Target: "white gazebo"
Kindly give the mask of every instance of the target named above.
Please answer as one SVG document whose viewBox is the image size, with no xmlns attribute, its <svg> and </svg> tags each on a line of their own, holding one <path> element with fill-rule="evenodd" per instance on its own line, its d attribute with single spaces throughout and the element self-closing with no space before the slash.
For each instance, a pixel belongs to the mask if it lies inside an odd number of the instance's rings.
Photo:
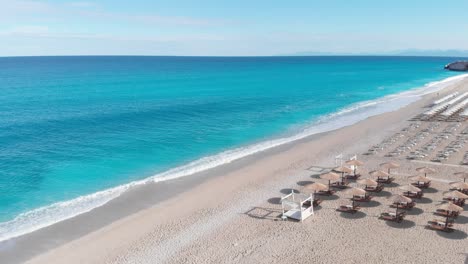
<svg viewBox="0 0 468 264">
<path fill-rule="evenodd" d="M 310 216 L 314 214 L 313 205 L 313 194 L 305 195 L 307 194 L 299 194 L 292 191 L 291 193 L 281 198 L 281 201 L 283 213 L 283 217 L 291 218 L 297 220 L 301 221 L 301 222 Z"/>
</svg>

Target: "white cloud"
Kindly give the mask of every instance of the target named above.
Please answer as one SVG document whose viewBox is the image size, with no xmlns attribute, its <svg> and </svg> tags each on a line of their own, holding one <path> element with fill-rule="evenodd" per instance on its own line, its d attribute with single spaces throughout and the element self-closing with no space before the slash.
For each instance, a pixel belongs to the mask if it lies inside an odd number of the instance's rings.
<svg viewBox="0 0 468 264">
<path fill-rule="evenodd" d="M 106 10 L 104 6 L 98 5 L 94 2 L 80 1 L 63 4 L 61 3 L 55 3 L 55 4 L 37 1 L 19 0 L 0 0 L 0 22 L 7 23 L 17 23 L 20 19 L 35 20 L 51 20 L 64 23 L 65 24 L 71 21 L 79 22 L 85 20 L 87 23 L 90 19 L 99 24 L 113 23 L 117 22 L 122 23 L 144 24 L 156 26 L 199 26 L 218 25 L 222 24 L 222 20 L 212 20 L 192 17 L 180 16 L 166 16 L 149 12 L 147 13 L 123 13 Z"/>
<path fill-rule="evenodd" d="M 24 25 L 22 26 L 16 26 L 6 30 L 0 32 L 1 35 L 30 35 L 28 36 L 35 35 L 41 35 L 49 33 L 49 29 L 47 26 L 31 25 Z"/>
</svg>

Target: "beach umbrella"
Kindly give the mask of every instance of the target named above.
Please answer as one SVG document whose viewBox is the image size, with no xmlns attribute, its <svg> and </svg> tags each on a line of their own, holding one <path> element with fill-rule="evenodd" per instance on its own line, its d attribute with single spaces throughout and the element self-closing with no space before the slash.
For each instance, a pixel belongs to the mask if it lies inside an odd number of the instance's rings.
<svg viewBox="0 0 468 264">
<path fill-rule="evenodd" d="M 468 173 L 466 172 L 457 172 L 455 173 L 454 174 L 454 175 L 459 177 L 463 179 L 464 182 L 466 182 L 466 180 L 468 177 Z"/>
<path fill-rule="evenodd" d="M 361 161 L 357 160 L 349 160 L 345 162 L 347 165 L 356 166 L 361 166 L 365 164 Z"/>
<path fill-rule="evenodd" d="M 350 173 L 353 171 L 349 168 L 344 166 L 339 166 L 341 167 L 334 168 L 333 171 L 341 173 L 342 182 L 344 179 L 344 174 L 346 173 Z"/>
<path fill-rule="evenodd" d="M 398 163 L 391 161 L 389 162 L 388 162 L 380 164 L 380 166 L 381 168 L 386 169 L 388 170 L 388 174 L 390 174 L 390 170 L 395 168 L 399 168 L 401 166 Z"/>
<path fill-rule="evenodd" d="M 439 209 L 451 212 L 462 212 L 464 209 L 461 207 L 456 205 L 451 202 L 444 204 L 439 207 Z"/>
<path fill-rule="evenodd" d="M 347 194 L 349 194 L 353 196 L 354 198 L 354 196 L 358 196 L 365 195 L 366 193 L 366 191 L 360 188 L 353 187 L 347 191 Z M 354 199 L 352 199 L 352 204 L 354 209 Z"/>
<path fill-rule="evenodd" d="M 354 166 L 354 170 L 353 174 L 356 175 L 356 168 L 359 166 L 361 166 L 365 164 L 361 161 L 354 159 L 356 160 L 349 160 L 345 162 L 346 164 L 350 166 Z"/>
<path fill-rule="evenodd" d="M 450 186 L 457 189 L 461 190 L 465 190 L 468 189 L 468 183 L 464 182 L 454 182 L 456 183 L 451 183 Z"/>
<path fill-rule="evenodd" d="M 444 194 L 445 197 L 461 199 L 468 199 L 468 195 L 462 193 L 458 191 L 450 191 L 452 192 L 448 192 Z"/>
<path fill-rule="evenodd" d="M 329 188 L 331 185 L 331 181 L 336 181 L 340 179 L 340 176 L 337 174 L 333 172 L 330 172 L 322 174 L 320 176 L 321 179 L 329 180 L 328 181 Z"/>
<path fill-rule="evenodd" d="M 410 192 L 414 192 L 418 193 L 421 192 L 421 189 L 410 184 L 407 184 L 409 185 L 405 185 L 400 187 L 398 187 L 402 190 Z"/>
<path fill-rule="evenodd" d="M 385 177 L 389 177 L 389 174 L 381 170 L 375 170 L 368 173 L 370 174 L 370 175 L 374 177 L 381 178 Z"/>
<path fill-rule="evenodd" d="M 367 192 L 363 189 L 355 187 L 350 188 L 352 189 L 347 190 L 346 194 L 347 193 L 351 195 L 354 196 L 356 196 L 365 195 L 366 193 Z"/>
<path fill-rule="evenodd" d="M 358 184 L 359 183 L 366 186 L 366 187 L 369 186 L 377 186 L 378 184 L 377 182 L 371 179 L 367 178 L 365 179 L 358 180 Z"/>
<path fill-rule="evenodd" d="M 417 183 L 421 182 L 426 183 L 431 181 L 426 177 L 420 176 L 415 176 L 410 178 L 411 179 L 414 181 L 419 182 Z"/>
<path fill-rule="evenodd" d="M 314 192 L 314 193 L 318 191 L 323 191 L 328 190 L 328 187 L 326 185 L 319 183 L 312 183 L 307 185 L 306 184 L 305 189 L 309 190 L 313 190 Z"/>
<path fill-rule="evenodd" d="M 417 168 L 416 171 L 420 173 L 424 173 L 424 177 L 426 177 L 428 173 L 429 174 L 435 173 L 435 169 L 434 169 L 427 167 L 419 167 L 421 168 Z"/>
<path fill-rule="evenodd" d="M 400 194 L 397 194 L 390 197 L 390 199 L 391 199 L 393 203 L 411 203 L 412 201 L 412 199 L 407 197 Z"/>
<path fill-rule="evenodd" d="M 392 203 L 396 204 L 396 213 L 397 217 L 398 215 L 399 204 L 404 203 L 411 203 L 412 201 L 413 200 L 409 198 L 399 194 L 391 197 Z"/>
</svg>

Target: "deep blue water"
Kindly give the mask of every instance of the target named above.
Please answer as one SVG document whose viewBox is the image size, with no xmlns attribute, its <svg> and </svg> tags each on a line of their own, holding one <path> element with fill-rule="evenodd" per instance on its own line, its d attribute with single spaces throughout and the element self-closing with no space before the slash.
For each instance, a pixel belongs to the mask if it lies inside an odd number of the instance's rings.
<svg viewBox="0 0 468 264">
<path fill-rule="evenodd" d="M 303 125 L 355 103 L 374 99 L 421 86 L 429 82 L 446 78 L 457 74 L 443 70 L 443 66 L 455 58 L 397 57 L 259 57 L 255 58 L 199 57 L 17 57 L 0 59 L 0 222 L 9 221 L 20 214 L 42 206 L 74 198 L 150 176 L 208 155 L 294 132 Z"/>
</svg>

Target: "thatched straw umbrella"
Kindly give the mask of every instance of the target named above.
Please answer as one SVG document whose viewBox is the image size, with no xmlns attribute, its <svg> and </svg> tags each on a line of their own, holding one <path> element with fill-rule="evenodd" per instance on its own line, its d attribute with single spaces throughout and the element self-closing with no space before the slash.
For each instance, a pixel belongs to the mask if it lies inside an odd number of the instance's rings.
<svg viewBox="0 0 468 264">
<path fill-rule="evenodd" d="M 378 179 L 386 177 L 388 178 L 389 176 L 389 174 L 381 170 L 375 170 L 368 173 L 373 177 L 377 177 Z"/>
<path fill-rule="evenodd" d="M 417 168 L 416 171 L 420 173 L 424 173 L 424 177 L 427 177 L 427 174 L 431 174 L 436 172 L 435 169 L 434 169 L 427 167 L 419 167 L 421 168 Z"/>
<path fill-rule="evenodd" d="M 343 183 L 344 181 L 344 174 L 346 173 L 350 173 L 353 171 L 349 168 L 344 166 L 339 166 L 341 167 L 334 168 L 333 171 L 341 173 L 341 178 Z"/>
<path fill-rule="evenodd" d="M 324 191 L 328 190 L 328 187 L 326 185 L 319 183 L 312 183 L 307 185 L 306 184 L 305 189 L 309 190 L 313 190 L 315 194 L 318 191 Z"/>
<path fill-rule="evenodd" d="M 464 209 L 461 207 L 456 205 L 451 202 L 444 204 L 439 207 L 440 210 L 443 210 L 447 212 L 446 217 L 445 223 L 445 227 L 447 227 L 449 223 L 449 217 L 450 217 L 459 213 L 463 211 Z"/>
<path fill-rule="evenodd" d="M 336 181 L 340 179 L 340 176 L 337 174 L 333 172 L 330 172 L 322 174 L 321 173 L 320 178 L 323 179 L 328 180 L 328 185 L 330 189 L 331 187 L 331 181 Z"/>
<path fill-rule="evenodd" d="M 468 195 L 465 194 L 461 192 L 457 191 L 450 191 L 452 192 L 448 192 L 444 194 L 444 196 L 449 198 L 464 199 L 468 199 Z"/>
<path fill-rule="evenodd" d="M 359 183 L 366 186 L 364 187 L 367 188 L 369 186 L 378 186 L 378 183 L 375 181 L 371 179 L 367 178 L 365 179 L 358 180 L 358 184 Z"/>
<path fill-rule="evenodd" d="M 390 162 L 388 162 L 380 164 L 380 167 L 384 169 L 387 169 L 388 170 L 388 174 L 390 174 L 390 170 L 395 168 L 399 168 L 401 166 L 397 163 L 392 161 Z"/>
<path fill-rule="evenodd" d="M 361 161 L 357 160 L 349 160 L 345 162 L 346 164 L 350 166 L 354 166 L 354 171 L 353 173 L 355 177 L 356 175 L 356 171 L 357 167 L 362 166 L 365 164 Z"/>
<path fill-rule="evenodd" d="M 411 203 L 412 201 L 413 200 L 409 198 L 399 194 L 391 197 L 392 203 L 395 204 L 396 204 L 396 213 L 397 217 L 398 215 L 399 204 L 404 203 Z"/>
<path fill-rule="evenodd" d="M 431 181 L 426 177 L 420 176 L 415 176 L 410 178 L 410 179 L 414 181 L 418 184 L 423 183 L 427 183 Z"/>
<path fill-rule="evenodd" d="M 466 172 L 457 172 L 455 173 L 454 174 L 454 175 L 459 177 L 463 179 L 464 182 L 466 182 L 466 180 L 468 177 L 468 173 Z"/>
<path fill-rule="evenodd" d="M 450 186 L 459 190 L 468 190 L 468 183 L 464 182 L 456 182 L 454 183 L 450 183 Z"/>
<path fill-rule="evenodd" d="M 422 191 L 421 189 L 410 184 L 407 184 L 409 185 L 405 185 L 400 187 L 398 187 L 402 190 L 409 192 L 414 192 L 418 193 Z"/>
<path fill-rule="evenodd" d="M 346 193 L 352 195 L 352 198 L 355 196 L 357 196 L 366 195 L 366 191 L 360 188 L 353 187 L 346 192 Z M 353 199 L 352 199 L 352 204 L 354 209 L 354 199 Z"/>
<path fill-rule="evenodd" d="M 440 206 L 439 209 L 450 212 L 449 213 L 449 214 L 453 212 L 457 212 L 458 213 L 463 211 L 464 209 L 461 207 L 456 205 L 451 202 L 447 203 L 446 203 Z"/>
</svg>

